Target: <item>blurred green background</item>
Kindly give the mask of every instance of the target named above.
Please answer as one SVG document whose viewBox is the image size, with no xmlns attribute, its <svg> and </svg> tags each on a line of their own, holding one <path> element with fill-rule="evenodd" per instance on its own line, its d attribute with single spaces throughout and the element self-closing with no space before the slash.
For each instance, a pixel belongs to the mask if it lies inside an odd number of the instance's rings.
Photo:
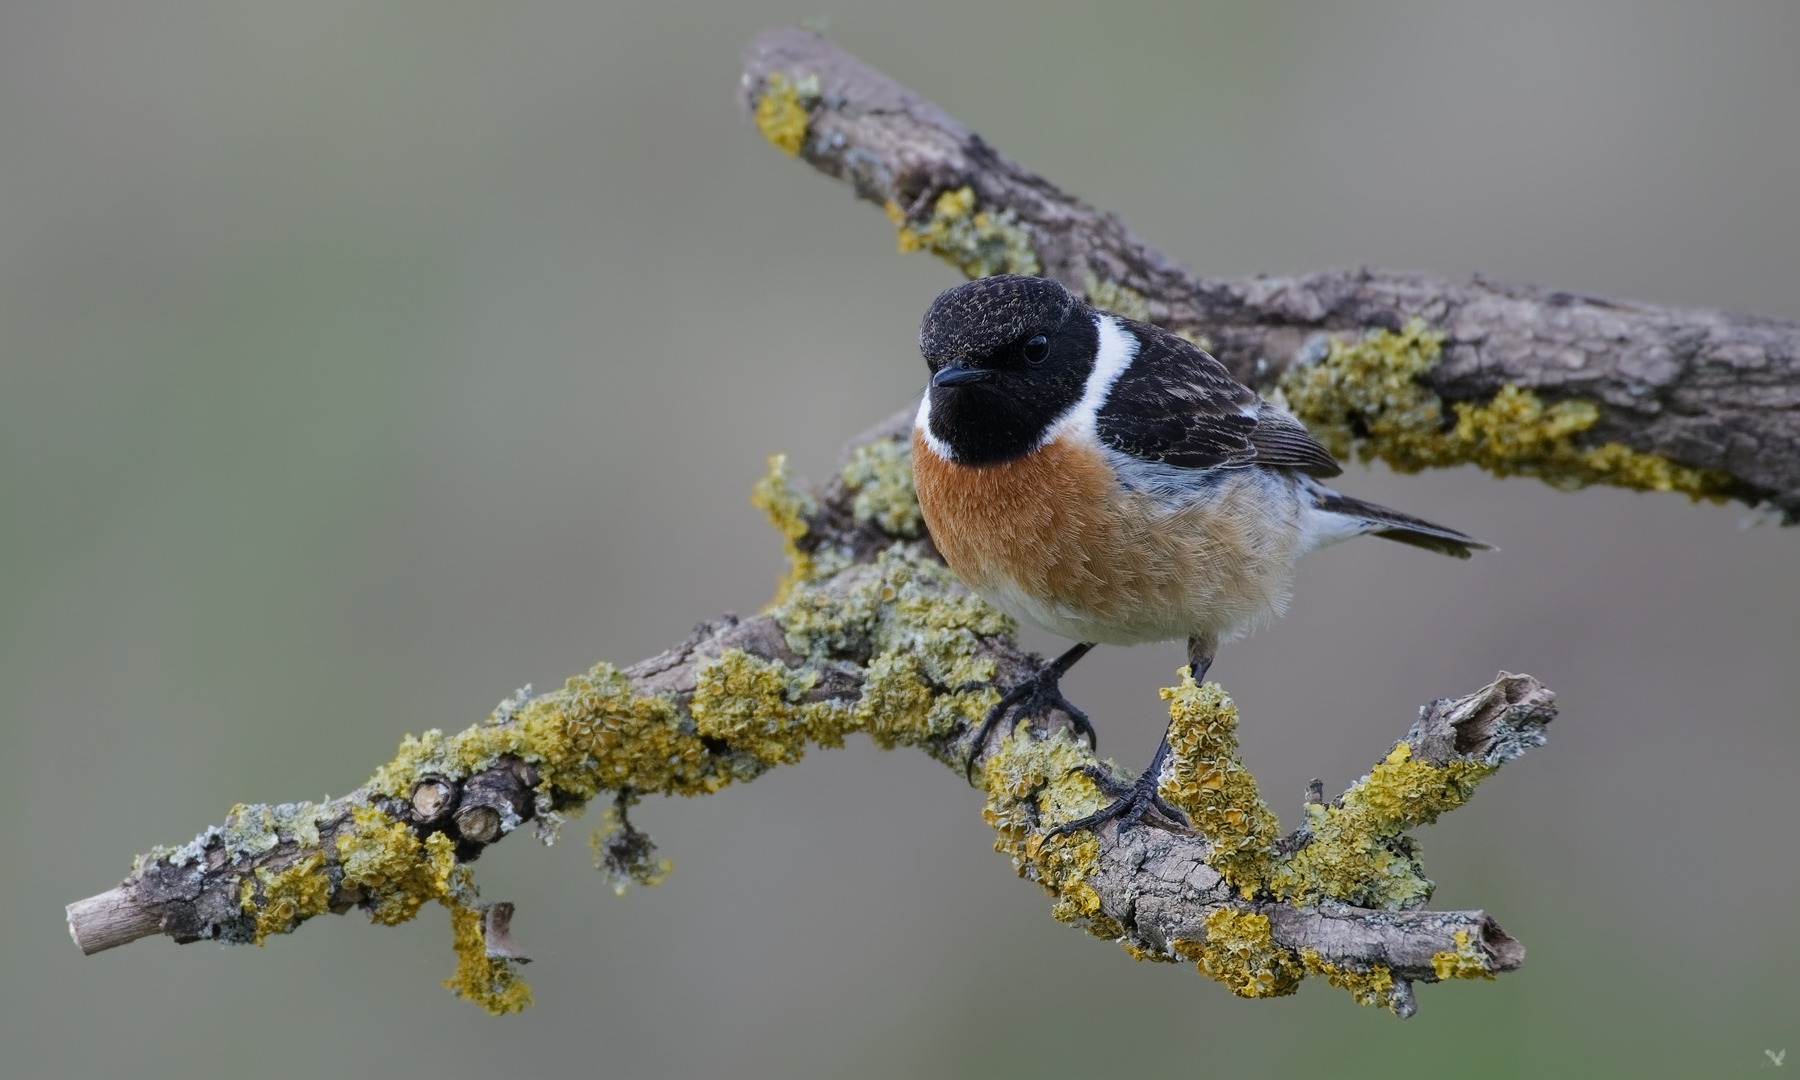
<svg viewBox="0 0 1800 1080">
<path fill-rule="evenodd" d="M 1800 7 L 1792 3 L 850 3 L 76 3 L 0 4 L 0 799 L 2 1072 L 18 1076 L 1294 1076 L 1735 1075 L 1800 1042 L 1797 812 L 1800 532 L 1737 528 L 1746 511 L 1601 490 L 1570 494 L 1468 471 L 1411 477 L 1353 468 L 1342 487 L 1498 542 L 1503 552 L 1462 565 L 1392 544 L 1354 543 L 1308 559 L 1288 618 L 1224 653 L 1215 672 L 1243 707 L 1246 756 L 1290 822 L 1311 776 L 1340 791 L 1397 738 L 1424 700 L 1476 689 L 1502 667 L 1542 677 L 1565 706 L 1550 741 L 1421 838 L 1442 907 L 1484 906 L 1531 950 L 1524 971 L 1496 982 L 1421 988 L 1419 1016 L 1404 1024 L 1317 983 L 1279 1002 L 1241 1002 L 1185 966 L 1146 965 L 1049 919 L 1047 900 L 992 852 L 975 793 L 922 755 L 855 744 L 705 800 L 648 802 L 637 815 L 677 866 L 666 885 L 616 898 L 589 866 L 585 821 L 549 851 L 520 837 L 477 864 L 486 896 L 516 901 L 538 1007 L 495 1021 L 438 988 L 453 964 L 442 911 L 395 930 L 327 918 L 258 950 L 150 941 L 84 960 L 63 932 L 62 904 L 111 887 L 150 845 L 183 842 L 239 802 L 312 798 L 356 787 L 408 731 L 471 724 L 515 687 L 657 652 L 701 618 L 765 603 L 780 568 L 780 541 L 745 500 L 771 451 L 823 477 L 843 439 L 907 402 L 922 382 L 915 321 L 955 272 L 923 256 L 900 257 L 881 214 L 765 144 L 734 110 L 738 50 L 758 28 L 828 14 L 831 36 L 1204 274 L 1235 275 L 1371 262 L 1655 301 L 1800 315 Z M 1153 749 L 1179 648 L 1101 649 L 1069 684 L 1100 722 L 1103 749 L 1138 767 Z"/>
</svg>

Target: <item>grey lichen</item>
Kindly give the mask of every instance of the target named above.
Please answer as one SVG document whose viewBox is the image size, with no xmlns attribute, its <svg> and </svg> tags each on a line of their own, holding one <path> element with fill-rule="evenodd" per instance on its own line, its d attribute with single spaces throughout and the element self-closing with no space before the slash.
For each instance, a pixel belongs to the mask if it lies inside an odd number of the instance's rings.
<svg viewBox="0 0 1800 1080">
<path fill-rule="evenodd" d="M 856 446 L 842 472 L 843 479 L 855 493 L 852 510 L 857 523 L 873 523 L 891 535 L 907 539 L 915 538 L 922 533 L 923 521 L 911 470 L 910 446 L 897 440 L 880 439 Z"/>
</svg>

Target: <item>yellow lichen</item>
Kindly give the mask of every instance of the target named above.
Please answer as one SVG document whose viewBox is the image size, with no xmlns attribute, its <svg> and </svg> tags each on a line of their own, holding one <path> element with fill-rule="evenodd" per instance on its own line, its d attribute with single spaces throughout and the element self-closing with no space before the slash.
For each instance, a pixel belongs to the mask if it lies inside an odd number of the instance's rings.
<svg viewBox="0 0 1800 1080">
<path fill-rule="evenodd" d="M 253 876 L 244 880 L 240 898 L 241 910 L 255 917 L 254 941 L 260 947 L 269 935 L 289 932 L 305 919 L 329 911 L 332 890 L 329 878 L 323 873 L 324 857 L 322 852 L 315 850 L 282 870 L 272 871 L 264 867 L 257 868 Z"/>
<path fill-rule="evenodd" d="M 830 663 L 834 657 L 873 649 L 873 656 L 910 655 L 918 659 L 922 674 L 941 687 L 953 688 L 992 677 L 992 661 L 975 658 L 983 638 L 1013 634 L 1013 622 L 958 585 L 946 566 L 907 547 L 895 546 L 880 553 L 874 562 L 848 568 L 829 582 L 807 583 L 770 611 L 785 631 L 789 647 L 817 665 Z M 943 696 L 955 700 L 980 695 L 953 693 Z"/>
<path fill-rule="evenodd" d="M 770 612 L 794 655 L 786 663 L 731 648 L 697 667 L 691 700 L 639 694 L 626 674 L 602 663 L 546 694 L 509 699 L 484 723 L 452 736 L 435 730 L 407 739 L 369 785 L 377 794 L 404 799 L 423 775 L 467 778 L 511 754 L 538 770 L 538 809 L 568 812 L 604 791 L 698 795 L 798 759 L 810 743 L 835 746 L 862 730 L 881 746 L 916 745 L 960 767 L 969 748 L 951 735 L 973 729 L 998 699 L 994 660 L 980 657 L 985 639 L 1014 635 L 1014 623 L 961 586 L 945 565 L 909 544 L 895 543 L 872 558 L 825 544 L 809 558 L 795 548 L 819 509 L 776 457 L 755 498 L 789 542 L 796 568 Z M 1327 898 L 1396 908 L 1430 892 L 1401 832 L 1460 804 L 1491 767 L 1461 761 L 1441 769 L 1414 759 L 1402 743 L 1335 807 L 1309 807 L 1310 842 L 1291 858 L 1277 855 L 1275 821 L 1237 755 L 1235 706 L 1216 684 L 1196 685 L 1186 671 L 1169 690 L 1171 759 L 1161 778 L 1163 795 L 1188 813 L 1211 846 L 1208 862 L 1245 896 L 1273 894 L 1304 904 Z M 450 908 L 460 964 L 449 986 L 492 1012 L 517 1011 L 531 999 L 508 960 L 488 958 L 469 871 L 455 862 L 456 842 L 441 832 L 424 838 L 371 803 L 237 807 L 223 832 L 246 852 L 271 852 L 277 844 L 318 845 L 277 870 L 260 870 L 242 885 L 240 901 L 259 941 L 328 908 L 333 899 L 330 860 L 341 864 L 343 889 L 385 924 L 404 922 L 434 898 Z M 1108 800 L 1089 773 L 1093 755 L 1064 730 L 1042 739 L 1027 725 L 988 756 L 982 775 L 996 848 L 1054 898 L 1053 917 L 1113 940 L 1124 934 L 1093 886 L 1100 844 L 1090 831 L 1044 839 L 1048 829 L 1098 811 Z M 1391 973 L 1342 971 L 1313 957 L 1298 961 L 1271 942 L 1267 917 L 1223 910 L 1208 919 L 1205 942 L 1177 941 L 1173 949 L 1245 997 L 1288 993 L 1307 970 L 1367 1000 L 1391 1003 Z M 906 535 L 915 506 L 903 447 L 892 442 L 854 456 L 844 481 L 870 498 L 856 512 L 897 535 Z M 643 841 L 615 861 L 628 879 L 654 885 L 670 867 Z M 1458 951 L 1434 958 L 1443 978 L 1485 974 L 1481 954 L 1458 937 Z M 1167 961 L 1166 956 L 1126 943 L 1134 957 Z M 824 693 L 824 687 L 859 687 L 861 692 Z"/>
<path fill-rule="evenodd" d="M 1454 933 L 1455 949 L 1435 953 L 1432 957 L 1432 965 L 1439 980 L 1458 978 L 1472 979 L 1476 978 L 1492 980 L 1496 977 L 1489 967 L 1486 957 L 1473 941 L 1467 931 L 1459 930 Z"/>
<path fill-rule="evenodd" d="M 458 963 L 453 977 L 444 981 L 444 986 L 462 998 L 476 1003 L 491 1015 L 497 1016 L 522 1011 L 533 1003 L 531 989 L 517 976 L 515 960 L 488 957 L 482 912 L 455 898 L 442 896 L 441 902 L 449 909 Z"/>
<path fill-rule="evenodd" d="M 1160 792 L 1165 799 L 1188 814 L 1195 828 L 1207 839 L 1212 850 L 1207 861 L 1248 899 L 1268 878 L 1279 823 L 1261 798 L 1254 778 L 1239 759 L 1236 732 L 1238 714 L 1234 703 L 1215 682 L 1196 686 L 1188 668 L 1181 669 L 1179 686 L 1160 690 L 1162 698 L 1170 702 L 1169 759 L 1161 778 Z"/>
<path fill-rule="evenodd" d="M 801 703 L 801 699 L 817 681 L 817 672 L 792 670 L 780 662 L 761 659 L 739 649 L 729 649 L 696 671 L 696 685 L 689 709 L 700 736 L 722 740 L 733 749 L 750 753 L 765 768 L 799 761 L 816 728 L 828 739 L 838 738 L 846 710 L 830 702 Z"/>
<path fill-rule="evenodd" d="M 768 77 L 765 89 L 755 108 L 754 117 L 758 129 L 769 142 L 791 156 L 798 156 L 804 147 L 810 123 L 807 103 L 819 95 L 817 77 L 804 76 L 792 81 L 785 73 L 775 72 Z"/>
<path fill-rule="evenodd" d="M 410 797 L 412 788 L 418 778 L 429 774 L 462 779 L 488 768 L 504 753 L 519 754 L 523 748 L 522 735 L 516 727 L 479 725 L 449 736 L 439 729 L 430 729 L 416 737 L 409 734 L 404 737 L 395 759 L 379 769 L 366 785 L 370 790 L 399 797 Z"/>
<path fill-rule="evenodd" d="M 1573 399 L 1547 404 L 1532 391 L 1508 383 L 1486 403 L 1454 402 L 1446 414 L 1444 403 L 1421 379 L 1439 363 L 1444 335 L 1416 318 L 1400 333 L 1375 328 L 1351 343 L 1331 338 L 1325 355 L 1317 363 L 1297 365 L 1283 375 L 1279 386 L 1290 409 L 1340 458 L 1381 459 L 1401 473 L 1473 463 L 1499 476 L 1528 475 L 1565 490 L 1599 483 L 1639 490 L 1670 491 L 1721 501 L 1736 482 L 1723 472 L 1690 468 L 1615 442 L 1586 447 L 1576 438 L 1600 421 L 1599 407 L 1589 401 Z"/>
<path fill-rule="evenodd" d="M 1315 950 L 1301 949 L 1301 959 L 1308 974 L 1326 978 L 1330 985 L 1346 990 L 1361 1005 L 1395 1008 L 1394 983 L 1391 969 L 1383 965 L 1372 965 L 1366 973 L 1336 966 L 1323 960 Z"/>
<path fill-rule="evenodd" d="M 790 570 L 779 580 L 773 605 L 781 605 L 796 584 L 818 575 L 819 569 L 811 555 L 801 550 L 795 542 L 807 535 L 810 528 L 808 519 L 818 511 L 817 501 L 811 494 L 794 485 L 785 454 L 775 454 L 768 459 L 768 471 L 752 489 L 751 504 L 764 511 L 770 522 L 785 538 Z"/>
<path fill-rule="evenodd" d="M 1273 891 L 1301 903 L 1326 897 L 1358 905 L 1399 910 L 1428 899 L 1434 886 L 1419 868 L 1412 843 L 1401 834 L 1462 805 L 1494 767 L 1460 758 L 1441 768 L 1412 758 L 1409 745 L 1400 742 L 1370 774 L 1348 790 L 1335 805 L 1308 804 L 1309 843 L 1278 868 L 1270 883 Z"/>
<path fill-rule="evenodd" d="M 422 842 L 408 826 L 371 807 L 355 807 L 352 812 L 352 826 L 339 832 L 336 841 L 345 881 L 361 887 L 372 920 L 389 926 L 411 920 L 426 901 L 448 896 L 457 867 L 452 839 L 438 832 Z"/>
<path fill-rule="evenodd" d="M 910 459 L 910 445 L 897 440 L 877 439 L 856 447 L 841 473 L 845 483 L 856 492 L 852 509 L 854 519 L 860 523 L 872 522 L 891 535 L 912 539 L 921 534 L 923 521 L 914 483 Z"/>
<path fill-rule="evenodd" d="M 907 653 L 884 653 L 873 658 L 865 665 L 862 692 L 852 714 L 853 727 L 867 731 L 875 742 L 885 750 L 900 745 L 918 745 L 931 736 L 948 732 L 958 715 L 935 707 L 938 697 L 926 681 L 918 656 Z"/>
<path fill-rule="evenodd" d="M 929 251 L 960 269 L 967 277 L 978 278 L 1001 273 L 1035 275 L 1042 269 L 1026 229 L 1019 225 L 1011 207 L 995 211 L 977 209 L 977 196 L 970 186 L 942 193 L 935 202 L 929 222 L 916 226 L 906 221 L 898 205 L 888 203 L 889 216 L 898 226 L 897 241 L 900 252 Z"/>
<path fill-rule="evenodd" d="M 636 695 L 627 676 L 604 662 L 583 675 L 571 677 L 559 691 L 531 700 L 518 714 L 524 745 L 521 756 L 540 768 L 540 789 L 553 792 L 572 802 L 585 802 L 603 789 L 631 788 L 635 791 L 693 795 L 715 791 L 732 777 L 720 775 L 699 735 L 683 725 L 681 712 L 669 698 Z"/>
<path fill-rule="evenodd" d="M 1066 834 L 1043 841 L 1043 830 L 1101 809 L 1106 797 L 1081 769 L 1093 759 L 1085 748 L 1062 731 L 1043 741 L 1022 732 L 1007 740 L 988 760 L 983 778 L 989 795 L 983 817 L 996 832 L 995 850 L 1010 856 L 1018 873 L 1039 883 L 1055 900 L 1051 914 L 1060 921 L 1079 926 L 1100 937 L 1115 938 L 1122 932 L 1116 921 L 1103 912 L 1099 895 L 1086 880 L 1097 870 L 1098 842 L 1091 833 Z"/>
<path fill-rule="evenodd" d="M 1126 318 L 1142 322 L 1150 320 L 1149 304 L 1142 294 L 1128 287 L 1110 280 L 1100 278 L 1090 272 L 1084 275 L 1084 292 L 1088 302 L 1101 310 L 1113 312 Z"/>
<path fill-rule="evenodd" d="M 1220 907 L 1205 918 L 1206 937 L 1203 942 L 1177 938 L 1170 944 L 1177 955 L 1196 962 L 1199 971 L 1222 984 L 1241 997 L 1254 998 L 1284 996 L 1296 992 L 1305 971 L 1289 952 L 1273 942 L 1268 916 Z"/>
</svg>

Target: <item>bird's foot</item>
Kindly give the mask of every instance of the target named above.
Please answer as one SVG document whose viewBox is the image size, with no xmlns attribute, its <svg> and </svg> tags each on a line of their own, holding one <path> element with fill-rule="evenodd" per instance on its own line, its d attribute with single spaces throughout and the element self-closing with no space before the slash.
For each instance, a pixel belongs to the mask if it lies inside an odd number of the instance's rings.
<svg viewBox="0 0 1800 1080">
<path fill-rule="evenodd" d="M 1121 831 L 1140 821 L 1171 830 L 1186 830 L 1192 827 L 1186 815 L 1168 803 L 1159 794 L 1160 776 L 1166 752 L 1159 752 L 1151 766 L 1132 783 L 1122 783 L 1100 768 L 1090 765 L 1082 770 L 1113 802 L 1093 814 L 1057 825 L 1043 834 L 1038 843 L 1044 843 L 1057 836 L 1097 828 L 1106 821 L 1117 820 Z"/>
<path fill-rule="evenodd" d="M 1008 736 L 1021 720 L 1030 717 L 1044 717 L 1054 710 L 1059 710 L 1068 716 L 1076 732 L 1087 739 L 1091 749 L 1097 746 L 1095 731 L 1088 716 L 1065 697 L 1060 688 L 1060 679 L 1088 647 L 1078 646 L 1040 670 L 1037 674 L 1011 688 L 990 711 L 972 738 L 965 768 L 966 776 L 972 784 L 974 768 L 994 730 L 1005 721 Z"/>
</svg>

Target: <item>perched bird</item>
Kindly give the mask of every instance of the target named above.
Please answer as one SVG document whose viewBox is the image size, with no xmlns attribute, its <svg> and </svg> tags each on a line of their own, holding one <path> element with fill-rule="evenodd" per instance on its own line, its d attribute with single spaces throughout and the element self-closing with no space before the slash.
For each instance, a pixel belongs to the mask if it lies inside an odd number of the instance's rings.
<svg viewBox="0 0 1800 1080">
<path fill-rule="evenodd" d="M 964 583 L 1001 611 L 1079 643 L 1026 682 L 1008 691 L 973 738 L 968 770 L 1004 717 L 1060 708 L 1092 742 L 1093 726 L 1059 691 L 1060 678 L 1097 643 L 1124 645 L 1185 638 L 1193 678 L 1203 680 L 1219 645 L 1283 611 L 1299 555 L 1366 532 L 1461 558 L 1490 545 L 1453 530 L 1340 494 L 1318 482 L 1342 472 L 1334 458 L 1296 419 L 1239 383 L 1208 352 L 1161 328 L 1097 310 L 1052 280 L 1008 275 L 974 280 L 941 293 L 923 318 L 919 345 L 932 373 L 912 433 L 918 500 L 936 546 Z M 1167 733 L 1149 769 L 1130 787 L 1095 774 L 1114 802 L 1098 813 L 1058 828 L 1066 833 L 1118 817 L 1127 825 L 1152 810 L 1177 825 L 1186 819 L 1157 796 L 1157 778 L 1168 752 Z"/>
</svg>

